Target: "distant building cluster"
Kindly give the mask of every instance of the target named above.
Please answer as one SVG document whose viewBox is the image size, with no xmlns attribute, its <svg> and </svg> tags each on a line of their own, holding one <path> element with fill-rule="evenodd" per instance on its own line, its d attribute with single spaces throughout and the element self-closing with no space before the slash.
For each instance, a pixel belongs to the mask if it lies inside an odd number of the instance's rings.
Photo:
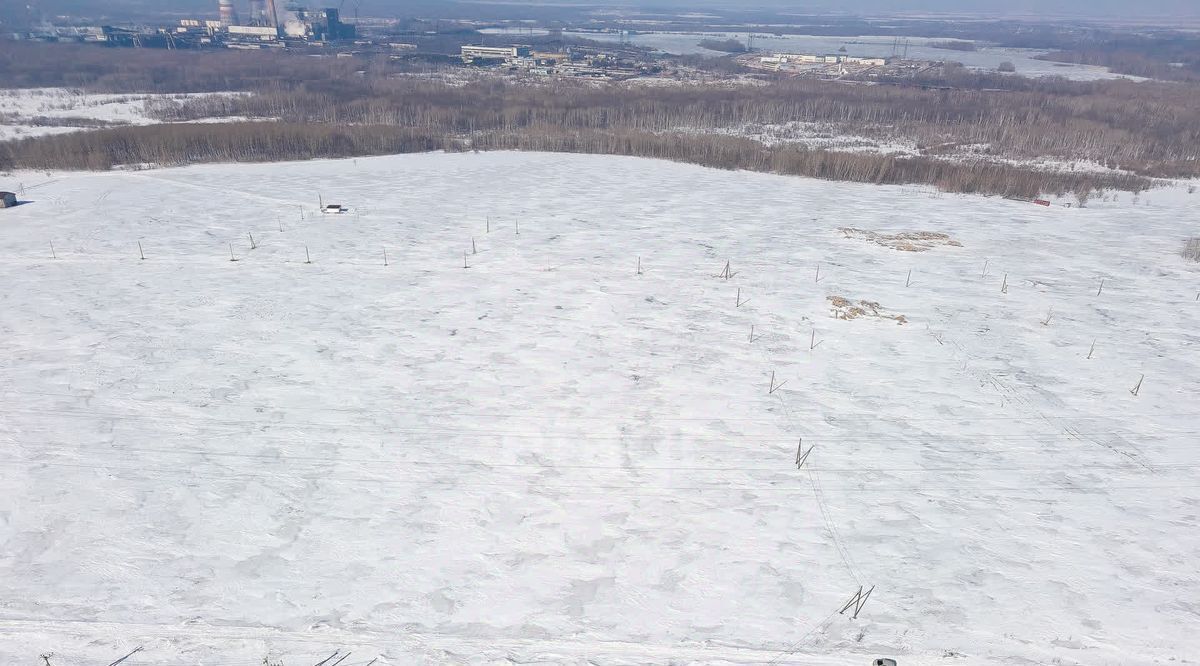
<svg viewBox="0 0 1200 666">
<path fill-rule="evenodd" d="M 835 54 L 829 55 L 801 54 L 773 54 L 775 55 L 761 57 L 760 61 L 765 64 L 850 64 L 864 66 L 884 66 L 888 59 L 880 57 L 859 57 Z"/>
<path fill-rule="evenodd" d="M 858 78 L 900 77 L 911 77 L 941 66 L 942 62 L 909 60 L 897 57 L 892 58 L 851 56 L 843 54 L 801 54 L 777 53 L 769 56 L 753 55 L 738 58 L 742 63 L 754 69 L 817 78 L 840 78 L 850 76 Z"/>
<path fill-rule="evenodd" d="M 482 66 L 502 66 L 514 71 L 536 75 L 607 79 L 626 79 L 659 72 L 658 66 L 619 52 L 589 47 L 574 47 L 561 52 L 538 52 L 529 46 L 518 45 L 497 47 L 468 45 L 461 47 L 461 58 L 464 64 Z"/>
<path fill-rule="evenodd" d="M 292 43 L 308 43 L 317 44 L 350 40 L 356 37 L 355 26 L 341 21 L 339 10 L 334 8 L 310 9 L 293 6 L 280 9 L 274 0 L 249 0 L 245 16 L 239 12 L 234 0 L 217 0 L 217 19 L 183 18 L 173 27 L 124 28 L 109 26 L 77 26 L 48 28 L 41 32 L 28 34 L 27 38 L 44 41 L 80 41 L 111 45 L 169 49 L 217 47 L 242 48 L 282 47 Z"/>
</svg>

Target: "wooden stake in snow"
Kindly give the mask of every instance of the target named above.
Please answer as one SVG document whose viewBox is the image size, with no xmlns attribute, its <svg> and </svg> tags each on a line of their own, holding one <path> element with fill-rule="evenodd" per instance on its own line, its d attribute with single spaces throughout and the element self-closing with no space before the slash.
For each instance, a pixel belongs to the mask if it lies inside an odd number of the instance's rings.
<svg viewBox="0 0 1200 666">
<path fill-rule="evenodd" d="M 750 328 L 749 342 L 752 343 L 755 341 L 754 331 L 756 327 L 752 324 Z"/>
<path fill-rule="evenodd" d="M 303 221 L 305 218 L 303 207 L 304 206 L 300 206 L 299 208 L 300 212 L 300 219 Z"/>
<path fill-rule="evenodd" d="M 389 266 L 388 259 L 386 249 L 384 246 L 383 251 L 383 258 L 385 267 Z"/>
<path fill-rule="evenodd" d="M 1102 293 L 1105 282 L 1105 279 L 1102 278 L 1099 287 L 1097 294 L 1099 297 Z"/>
<path fill-rule="evenodd" d="M 772 394 L 781 388 L 785 385 L 787 380 L 785 380 L 777 385 L 775 383 L 775 373 L 776 372 L 772 371 L 770 381 L 769 394 Z"/>
<path fill-rule="evenodd" d="M 284 231 L 281 220 L 279 216 L 277 216 L 277 222 L 280 234 L 281 233 L 285 232 Z"/>
<path fill-rule="evenodd" d="M 864 595 L 862 585 L 859 590 L 843 608 L 838 612 L 843 615 L 853 605 L 855 609 L 852 619 L 856 619 L 864 606 L 867 600 L 873 591 L 875 586 L 872 586 Z"/>
<path fill-rule="evenodd" d="M 477 254 L 477 250 L 475 240 L 472 236 L 471 242 L 472 246 L 472 254 Z"/>
<path fill-rule="evenodd" d="M 1001 292 L 1007 294 L 1008 292 L 1007 277 L 1007 273 L 1005 273 L 1002 283 Z"/>
<path fill-rule="evenodd" d="M 640 256 L 637 257 L 637 262 L 636 275 L 642 275 L 643 273 Z"/>
<path fill-rule="evenodd" d="M 1133 396 L 1138 396 L 1144 380 L 1145 375 L 1142 374 L 1137 384 L 1130 391 Z"/>
<path fill-rule="evenodd" d="M 490 217 L 486 217 L 485 220 L 485 233 L 489 233 L 490 235 Z"/>
<path fill-rule="evenodd" d="M 810 351 L 814 350 L 820 344 L 824 341 L 815 341 L 815 328 L 813 328 L 810 337 Z"/>
<path fill-rule="evenodd" d="M 1091 345 L 1087 359 L 1091 359 L 1093 355 L 1095 348 L 1096 340 L 1094 339 Z"/>
<path fill-rule="evenodd" d="M 796 460 L 797 469 L 801 469 L 814 448 L 811 445 L 808 450 L 803 452 L 802 439 L 800 439 L 798 445 Z"/>
<path fill-rule="evenodd" d="M 744 302 L 741 298 L 741 290 L 739 286 L 736 295 L 736 307 L 739 307 L 744 304 L 748 303 L 749 299 L 744 300 Z"/>
<path fill-rule="evenodd" d="M 468 264 L 468 255 L 469 254 L 464 251 L 463 256 L 463 268 L 466 269 L 469 267 Z"/>
<path fill-rule="evenodd" d="M 318 192 L 319 202 L 319 210 L 324 210 L 323 199 L 322 195 Z"/>
<path fill-rule="evenodd" d="M 820 263 L 818 263 L 816 268 L 815 279 L 815 283 L 819 283 L 821 279 L 820 274 Z"/>
<path fill-rule="evenodd" d="M 911 282 L 912 271 L 911 268 L 908 272 L 908 275 L 906 279 L 906 288 L 910 286 Z"/>
<path fill-rule="evenodd" d="M 141 260 L 145 260 L 144 252 L 140 241 L 138 241 L 138 245 L 140 258 Z"/>
<path fill-rule="evenodd" d="M 309 249 L 307 245 L 305 245 L 306 257 L 306 264 L 310 264 L 312 263 L 310 254 Z"/>
<path fill-rule="evenodd" d="M 239 261 L 238 260 L 234 254 L 233 248 L 232 247 L 232 243 L 229 243 L 230 254 L 231 258 L 230 261 L 233 262 Z"/>
<path fill-rule="evenodd" d="M 143 650 L 143 647 L 139 646 L 129 653 L 113 662 L 108 666 L 117 666 L 128 659 L 135 654 Z"/>
<path fill-rule="evenodd" d="M 518 236 L 520 235 L 519 224 L 519 219 L 515 220 L 514 219 L 515 229 L 515 235 Z"/>
<path fill-rule="evenodd" d="M 322 666 L 340 654 L 340 649 L 336 651 L 328 657 L 314 665 L 315 666 Z"/>
<path fill-rule="evenodd" d="M 1053 311 L 1051 307 L 1048 311 L 1047 317 L 1041 322 L 1043 326 L 1048 326 L 1053 316 Z"/>
<path fill-rule="evenodd" d="M 253 238 L 252 233 L 248 233 L 249 240 L 250 242 L 250 246 L 251 250 L 257 249 L 257 247 L 256 243 Z"/>
<path fill-rule="evenodd" d="M 728 260 L 722 272 L 717 276 L 727 280 L 731 278 L 733 274 L 731 270 L 731 265 Z"/>
<path fill-rule="evenodd" d="M 330 666 L 337 666 L 343 662 L 352 653 L 348 651 L 348 652 L 341 656 L 337 661 L 333 662 Z"/>
<path fill-rule="evenodd" d="M 989 261 L 987 260 L 986 259 L 981 273 L 981 278 L 986 277 L 988 273 L 988 269 Z"/>
<path fill-rule="evenodd" d="M 52 240 L 50 242 L 50 247 L 52 254 L 52 259 L 56 260 L 57 258 L 54 246 Z"/>
</svg>

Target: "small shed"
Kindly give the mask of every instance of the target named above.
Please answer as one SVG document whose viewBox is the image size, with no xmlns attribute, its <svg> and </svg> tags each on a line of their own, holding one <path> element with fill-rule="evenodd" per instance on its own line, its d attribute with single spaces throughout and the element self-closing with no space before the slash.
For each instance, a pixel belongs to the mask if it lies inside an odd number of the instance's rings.
<svg viewBox="0 0 1200 666">
<path fill-rule="evenodd" d="M 324 214 L 343 214 L 349 211 L 348 207 L 338 204 L 324 204 L 321 209 Z"/>
<path fill-rule="evenodd" d="M 4 191 L 0 191 L 0 208 L 6 208 L 16 206 L 18 202 L 15 193 Z"/>
</svg>

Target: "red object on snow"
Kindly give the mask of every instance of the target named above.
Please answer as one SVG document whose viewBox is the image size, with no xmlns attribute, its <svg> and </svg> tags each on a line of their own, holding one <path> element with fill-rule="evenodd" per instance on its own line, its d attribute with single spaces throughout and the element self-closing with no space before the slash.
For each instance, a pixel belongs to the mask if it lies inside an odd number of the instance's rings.
<svg viewBox="0 0 1200 666">
<path fill-rule="evenodd" d="M 1047 207 L 1051 205 L 1051 202 L 1047 200 L 1041 199 L 1035 199 L 1034 202 L 1035 204 L 1043 206 L 1047 206 Z"/>
</svg>

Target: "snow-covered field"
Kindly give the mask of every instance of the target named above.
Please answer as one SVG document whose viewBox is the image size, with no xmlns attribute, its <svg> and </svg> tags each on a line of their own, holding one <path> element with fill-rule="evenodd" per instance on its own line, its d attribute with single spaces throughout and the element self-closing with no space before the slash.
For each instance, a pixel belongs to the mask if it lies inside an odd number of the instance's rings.
<svg viewBox="0 0 1200 666">
<path fill-rule="evenodd" d="M 160 122 L 149 112 L 152 105 L 170 103 L 211 94 L 227 95 L 231 93 L 147 94 L 111 94 L 91 93 L 69 88 L 4 89 L 0 94 L 0 141 L 52 134 L 68 133 L 102 126 L 154 124 Z M 221 120 L 239 120 L 234 117 Z"/>
<path fill-rule="evenodd" d="M 1180 257 L 1185 237 L 1197 236 L 1196 195 L 1178 187 L 1071 209 L 905 188 L 843 184 L 616 157 L 496 153 L 398 157 L 91 174 L 13 174 L 0 189 L 23 183 L 25 204 L 0 214 L 0 664 L 106 664 L 141 646 L 125 665 L 316 663 L 337 649 L 353 652 L 341 665 L 495 663 L 861 664 L 892 655 L 902 664 L 1191 664 L 1200 645 L 1200 459 L 1200 264 Z M 874 589 L 856 620 L 837 612 L 861 586 Z M 336 217 L 314 214 L 319 195 L 354 212 Z M 794 466 L 799 440 L 810 456 Z"/>
</svg>

